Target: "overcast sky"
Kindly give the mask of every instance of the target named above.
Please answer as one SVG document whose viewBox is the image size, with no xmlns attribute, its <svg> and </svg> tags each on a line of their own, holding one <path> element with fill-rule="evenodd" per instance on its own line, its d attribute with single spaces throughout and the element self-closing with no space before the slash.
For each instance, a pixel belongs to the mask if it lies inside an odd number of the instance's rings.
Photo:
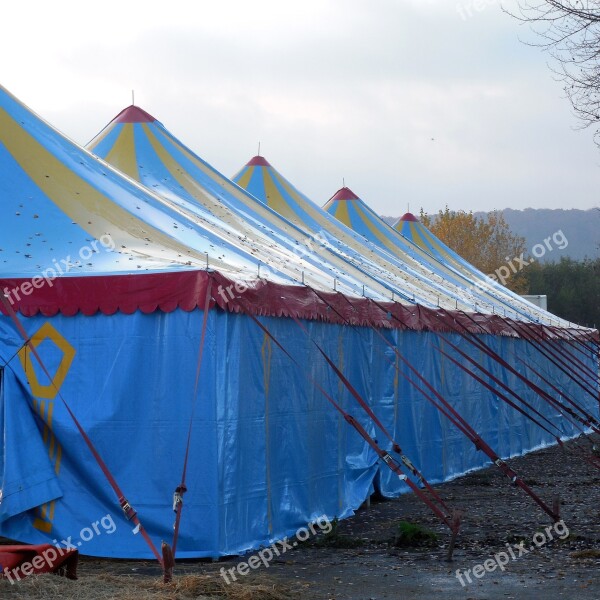
<svg viewBox="0 0 600 600">
<path fill-rule="evenodd" d="M 480 0 L 476 11 L 473 0 L 329 0 L 180 1 L 42 1 L 5 3 L 2 8 L 1 84 L 75 141 L 84 144 L 130 102 L 133 88 L 137 104 L 158 118 L 170 131 L 224 174 L 231 176 L 256 153 L 259 140 L 263 156 L 314 201 L 322 205 L 344 182 L 379 213 L 398 216 L 407 210 L 434 212 L 448 204 L 451 209 L 480 210 L 511 208 L 589 208 L 600 205 L 600 152 L 593 143 L 591 131 L 578 131 L 568 103 L 546 65 L 547 55 L 520 42 L 519 37 L 532 39 L 527 30 L 501 11 L 499 1 Z"/>
</svg>

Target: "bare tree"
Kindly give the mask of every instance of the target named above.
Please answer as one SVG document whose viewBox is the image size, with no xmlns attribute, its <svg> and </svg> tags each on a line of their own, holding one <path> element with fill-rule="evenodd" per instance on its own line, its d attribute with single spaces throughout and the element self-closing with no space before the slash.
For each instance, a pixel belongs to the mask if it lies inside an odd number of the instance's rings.
<svg viewBox="0 0 600 600">
<path fill-rule="evenodd" d="M 520 20 L 530 24 L 541 41 L 535 45 L 545 48 L 554 59 L 551 68 L 563 83 L 565 92 L 582 127 L 595 127 L 594 140 L 600 146 L 600 0 L 519 0 L 518 13 L 512 15 Z"/>
</svg>

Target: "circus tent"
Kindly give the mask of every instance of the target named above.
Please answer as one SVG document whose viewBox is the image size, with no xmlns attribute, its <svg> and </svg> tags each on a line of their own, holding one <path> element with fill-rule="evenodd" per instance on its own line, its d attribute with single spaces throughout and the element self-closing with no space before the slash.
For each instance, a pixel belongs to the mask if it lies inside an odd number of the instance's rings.
<svg viewBox="0 0 600 600">
<path fill-rule="evenodd" d="M 153 117 L 146 113 L 142 124 L 126 115 L 138 107 L 130 107 L 123 111 L 90 143 L 89 148 L 114 164 L 138 164 L 137 176 L 140 182 L 171 198 L 181 195 L 188 201 L 198 203 L 216 215 L 220 204 L 225 204 L 230 211 L 247 220 L 249 215 L 259 223 L 267 216 L 266 226 L 272 231 L 282 230 L 291 225 L 303 232 L 311 247 L 329 251 L 344 261 L 348 269 L 356 268 L 385 285 L 392 298 L 422 306 L 452 308 L 463 314 L 465 309 L 488 315 L 487 324 L 498 321 L 491 316 L 501 314 L 524 321 L 548 321 L 554 317 L 520 300 L 516 303 L 501 292 L 477 285 L 462 274 L 440 262 L 407 240 L 403 248 L 392 253 L 375 243 L 370 243 L 344 226 L 301 194 L 261 157 L 256 157 L 233 179 L 250 193 L 242 194 L 225 178 L 179 140 Z M 388 472 L 382 475 L 384 493 L 392 495 L 402 489 Z M 502 332 L 508 336 L 521 336 L 521 331 L 506 323 L 500 329 L 486 328 L 485 332 Z M 498 376 L 505 370 L 494 361 L 501 356 L 492 351 L 488 368 Z M 526 397 L 531 393 L 527 380 L 512 383 Z M 218 205 L 207 203 L 205 189 L 212 189 Z M 428 322 L 434 329 L 446 326 L 439 317 Z M 565 435 L 571 426 L 560 423 L 559 435 Z M 420 360 L 416 347 L 412 354 L 415 360 Z M 500 341 L 501 346 L 510 346 L 511 341 Z M 552 365 L 546 361 L 542 369 L 551 369 Z M 522 351 L 536 353 L 535 346 Z M 365 287 L 361 294 L 368 296 L 370 291 Z M 526 405 L 532 410 L 532 405 L 526 400 Z M 177 185 L 185 180 L 186 186 Z M 386 358 L 381 356 L 374 363 Z M 526 444 L 519 450 L 526 451 Z M 395 429 L 399 424 L 391 422 Z"/>
<path fill-rule="evenodd" d="M 545 423 L 545 427 L 498 399 L 492 388 L 481 387 L 451 361 L 450 343 L 495 370 L 494 353 L 514 352 L 538 367 L 542 378 L 551 374 L 527 335 L 543 335 L 557 344 L 576 343 L 588 349 L 598 332 L 538 325 L 520 329 L 499 315 L 474 311 L 470 296 L 445 289 L 442 281 L 426 281 L 424 266 L 386 274 L 387 265 L 398 261 L 389 251 L 362 245 L 348 232 L 349 243 L 308 244 L 315 234 L 277 213 L 218 173 L 137 106 L 125 110 L 90 145 L 105 161 L 77 146 L 0 88 L 0 201 L 6 218 L 1 221 L 0 286 L 5 295 L 0 318 L 0 474 L 1 478 L 0 535 L 31 544 L 72 540 L 83 553 L 96 556 L 147 558 L 153 554 L 140 532 L 156 543 L 173 537 L 173 491 L 181 488 L 181 470 L 188 472 L 178 548 L 178 557 L 212 557 L 241 553 L 281 538 L 320 516 L 344 518 L 351 515 L 376 487 L 389 497 L 407 491 L 419 476 L 400 477 L 388 466 L 409 456 L 430 481 L 441 481 L 496 460 L 481 452 L 484 438 L 494 445 L 499 460 L 578 433 L 579 426 L 512 372 L 503 373 L 503 379 Z M 477 432 L 478 442 L 451 427 L 443 412 L 408 380 L 403 364 L 436 390 L 438 400 L 469 422 Z M 553 380 L 570 398 L 578 395 L 570 378 L 559 372 Z M 485 342 L 490 354 L 467 349 L 470 338 Z M 104 518 L 116 525 L 88 535 Z M 144 527 L 132 527 L 132 506 Z M 115 498 L 113 480 L 128 497 Z M 424 301 L 412 303 L 413 287 Z M 392 457 L 398 439 L 403 452 Z M 588 399 L 580 404 L 598 411 Z M 365 246 L 371 253 L 358 260 Z"/>
</svg>

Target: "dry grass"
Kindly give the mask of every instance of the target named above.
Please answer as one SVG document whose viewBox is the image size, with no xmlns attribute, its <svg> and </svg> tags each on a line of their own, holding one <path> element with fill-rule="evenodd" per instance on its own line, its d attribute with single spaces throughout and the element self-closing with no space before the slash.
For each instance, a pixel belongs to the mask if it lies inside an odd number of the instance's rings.
<svg viewBox="0 0 600 600">
<path fill-rule="evenodd" d="M 86 576 L 76 581 L 72 581 L 53 575 L 31 576 L 13 585 L 6 580 L 0 580 L 0 598 L 8 600 L 45 600 L 49 599 L 80 600 L 210 600 L 214 599 L 229 600 L 286 600 L 292 597 L 291 591 L 278 584 L 263 578 L 241 583 L 226 584 L 220 576 L 198 575 L 189 575 L 177 578 L 170 584 L 165 585 L 159 580 L 129 575 L 118 576 L 106 575 Z"/>
</svg>

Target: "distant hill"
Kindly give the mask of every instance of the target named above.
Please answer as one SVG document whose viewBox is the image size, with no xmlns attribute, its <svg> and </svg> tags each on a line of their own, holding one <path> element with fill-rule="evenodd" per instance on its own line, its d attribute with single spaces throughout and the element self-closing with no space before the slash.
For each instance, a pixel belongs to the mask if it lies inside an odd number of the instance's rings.
<svg viewBox="0 0 600 600">
<path fill-rule="evenodd" d="M 544 244 L 544 239 L 551 238 L 547 243 L 553 247 L 553 251 L 548 251 L 539 260 L 544 261 L 558 261 L 564 255 L 576 260 L 600 257 L 600 209 L 585 210 L 573 209 L 534 209 L 528 208 L 523 210 L 505 209 L 502 212 L 506 221 L 514 233 L 524 237 L 529 251 L 537 244 Z M 400 217 L 383 217 L 392 226 Z M 564 249 L 558 249 L 553 239 L 559 240 Z M 482 217 L 487 213 L 481 212 L 474 212 L 476 216 Z M 565 247 L 563 239 L 567 239 L 568 243 Z"/>
<path fill-rule="evenodd" d="M 382 214 L 381 218 L 387 223 L 391 226 L 392 226 L 398 221 L 400 217 L 383 216 Z"/>
</svg>

